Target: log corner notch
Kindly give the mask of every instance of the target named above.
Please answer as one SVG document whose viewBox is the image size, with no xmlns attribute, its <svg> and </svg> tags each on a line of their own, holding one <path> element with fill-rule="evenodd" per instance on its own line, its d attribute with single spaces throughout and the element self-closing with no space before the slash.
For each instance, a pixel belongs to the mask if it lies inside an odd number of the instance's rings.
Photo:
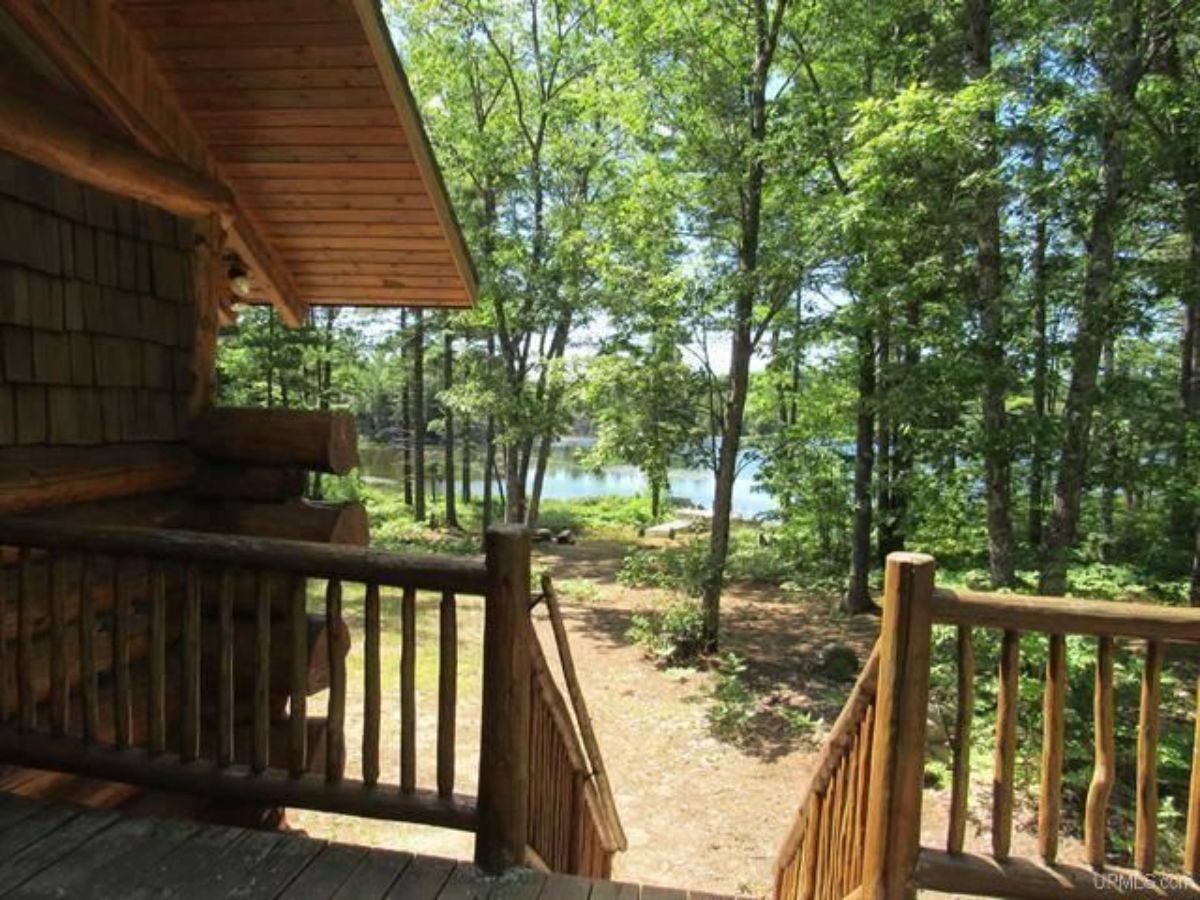
<svg viewBox="0 0 1200 900">
<path fill-rule="evenodd" d="M 314 411 L 260 408 L 227 408 L 213 407 L 202 411 L 192 423 L 192 445 L 199 456 L 256 465 L 291 466 L 340 475 L 346 474 L 359 464 L 354 416 L 346 412 Z"/>
</svg>

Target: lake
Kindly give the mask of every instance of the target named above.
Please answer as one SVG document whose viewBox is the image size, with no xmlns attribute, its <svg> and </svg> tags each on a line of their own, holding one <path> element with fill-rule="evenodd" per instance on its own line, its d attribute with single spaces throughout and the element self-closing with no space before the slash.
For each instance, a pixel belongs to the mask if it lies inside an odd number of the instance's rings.
<svg viewBox="0 0 1200 900">
<path fill-rule="evenodd" d="M 564 500 L 602 496 L 636 496 L 648 492 L 646 480 L 637 468 L 629 465 L 609 465 L 598 470 L 580 465 L 578 456 L 587 450 L 587 441 L 574 441 L 553 446 L 549 458 L 543 491 L 543 499 Z M 755 475 L 761 465 L 757 459 L 747 456 L 734 487 L 733 512 L 735 516 L 747 518 L 771 512 L 777 507 L 772 497 L 755 486 Z M 701 508 L 711 508 L 715 481 L 714 475 L 705 469 L 679 467 L 670 470 L 670 493 L 673 498 L 685 500 Z M 402 456 L 399 446 L 373 444 L 361 446 L 362 473 L 369 478 L 399 484 L 402 473 Z M 476 448 L 474 452 L 476 468 L 472 482 L 473 496 L 482 495 L 481 450 Z M 440 447 L 427 456 L 431 482 L 441 479 Z M 439 482 L 435 488 L 431 483 L 430 492 L 443 490 Z"/>
</svg>

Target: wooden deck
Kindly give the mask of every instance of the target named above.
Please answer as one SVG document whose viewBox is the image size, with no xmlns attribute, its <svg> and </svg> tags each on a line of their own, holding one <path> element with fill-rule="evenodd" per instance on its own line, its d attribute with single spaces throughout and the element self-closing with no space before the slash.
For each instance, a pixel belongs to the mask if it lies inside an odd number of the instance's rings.
<svg viewBox="0 0 1200 900">
<path fill-rule="evenodd" d="M 86 897 L 95 900 L 184 900 L 295 898 L 354 900 L 401 898 L 408 900 L 469 900 L 474 897 L 513 900 L 707 900 L 715 895 L 581 879 L 517 869 L 498 879 L 484 877 L 469 863 L 322 841 L 293 833 L 253 830 L 174 819 L 143 817 L 0 794 L 0 896 L 7 898 L 55 898 Z"/>
</svg>

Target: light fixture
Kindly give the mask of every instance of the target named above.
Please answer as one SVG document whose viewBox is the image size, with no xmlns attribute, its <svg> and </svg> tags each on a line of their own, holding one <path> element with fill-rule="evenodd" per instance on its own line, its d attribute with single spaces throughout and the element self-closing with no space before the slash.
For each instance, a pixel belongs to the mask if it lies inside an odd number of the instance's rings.
<svg viewBox="0 0 1200 900">
<path fill-rule="evenodd" d="M 228 273 L 231 291 L 238 297 L 244 299 L 248 297 L 252 290 L 253 286 L 249 275 L 245 269 L 239 265 L 235 264 L 230 266 Z"/>
</svg>

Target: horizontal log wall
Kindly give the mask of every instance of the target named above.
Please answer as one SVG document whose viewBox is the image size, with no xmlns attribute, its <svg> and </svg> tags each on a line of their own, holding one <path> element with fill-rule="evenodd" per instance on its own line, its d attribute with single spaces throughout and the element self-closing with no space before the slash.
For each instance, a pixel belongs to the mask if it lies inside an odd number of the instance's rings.
<svg viewBox="0 0 1200 900">
<path fill-rule="evenodd" d="M 195 326 L 191 284 L 193 237 L 191 224 L 153 208 L 107 194 L 30 163 L 0 152 L 0 447 L 75 448 L 182 442 L 187 432 L 187 400 L 192 381 L 190 366 Z M 22 494 L 20 510 L 5 506 L 4 473 L 0 473 L 0 507 L 20 512 L 38 504 Z M 11 473 L 24 485 L 30 481 L 29 471 Z M 137 481 L 126 479 L 124 489 L 137 490 Z"/>
</svg>

